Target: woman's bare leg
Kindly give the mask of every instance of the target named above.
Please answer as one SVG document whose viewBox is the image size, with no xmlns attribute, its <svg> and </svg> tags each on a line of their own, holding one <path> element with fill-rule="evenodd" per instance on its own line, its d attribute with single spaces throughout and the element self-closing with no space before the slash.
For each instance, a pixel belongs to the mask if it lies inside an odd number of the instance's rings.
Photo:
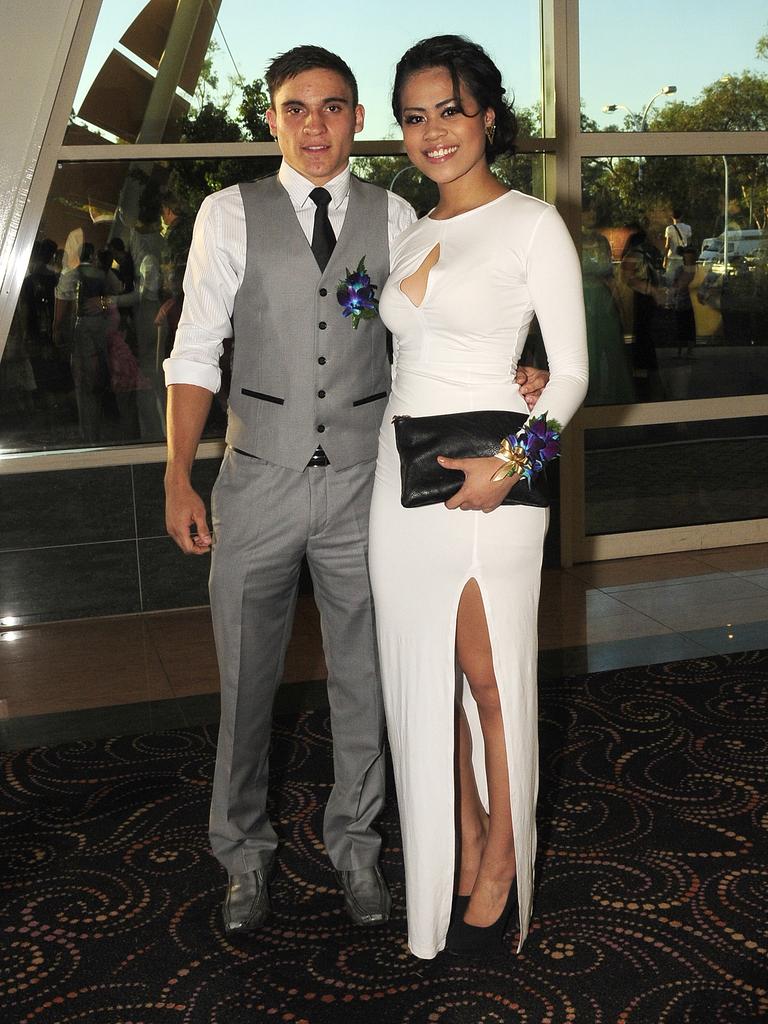
<svg viewBox="0 0 768 1024">
<path fill-rule="evenodd" d="M 479 796 L 471 758 L 472 744 L 470 729 L 463 707 L 457 702 L 455 723 L 456 733 L 455 749 L 456 753 L 457 823 L 459 841 L 457 881 L 457 894 L 468 895 L 472 892 L 479 870 L 488 830 L 488 818 Z"/>
<path fill-rule="evenodd" d="M 485 748 L 485 763 L 488 786 L 489 812 L 487 837 L 467 910 L 464 916 L 466 923 L 478 926 L 487 926 L 493 923 L 503 911 L 516 870 L 508 769 L 501 703 L 493 665 L 492 651 L 481 593 L 476 580 L 472 579 L 467 583 L 460 599 L 457 622 L 457 658 L 477 705 Z M 474 859 L 468 849 L 470 861 Z"/>
</svg>

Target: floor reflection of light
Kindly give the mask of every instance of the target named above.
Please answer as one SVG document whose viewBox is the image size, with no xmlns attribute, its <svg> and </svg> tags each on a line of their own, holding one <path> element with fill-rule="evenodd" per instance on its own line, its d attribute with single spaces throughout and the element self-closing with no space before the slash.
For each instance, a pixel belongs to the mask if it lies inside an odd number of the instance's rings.
<svg viewBox="0 0 768 1024">
<path fill-rule="evenodd" d="M 6 632 L 0 633 L 0 641 L 5 642 L 12 642 L 20 639 L 23 635 L 21 631 L 10 631 Z"/>
</svg>

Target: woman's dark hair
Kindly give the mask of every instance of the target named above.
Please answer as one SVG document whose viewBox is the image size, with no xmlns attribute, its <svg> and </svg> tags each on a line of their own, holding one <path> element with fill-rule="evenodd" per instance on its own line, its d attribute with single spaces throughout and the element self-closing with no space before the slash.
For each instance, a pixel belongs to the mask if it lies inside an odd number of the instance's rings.
<svg viewBox="0 0 768 1024">
<path fill-rule="evenodd" d="M 461 82 L 479 105 L 479 113 L 489 108 L 494 110 L 496 130 L 493 143 L 486 141 L 486 156 L 490 164 L 500 155 L 514 153 L 517 130 L 517 122 L 512 105 L 505 101 L 500 71 L 482 47 L 464 37 L 456 35 L 441 35 L 422 40 L 409 49 L 402 57 L 396 67 L 392 98 L 392 108 L 398 124 L 402 125 L 402 112 L 401 93 L 406 82 L 414 73 L 431 68 L 445 68 L 451 76 L 455 97 L 463 114 L 469 116 L 461 107 Z"/>
<path fill-rule="evenodd" d="M 358 86 L 354 75 L 347 63 L 339 56 L 321 47 L 313 45 L 300 45 L 274 58 L 266 70 L 265 77 L 272 104 L 278 89 L 287 81 L 306 71 L 316 69 L 332 71 L 340 75 L 350 88 L 354 107 L 358 105 Z"/>
</svg>

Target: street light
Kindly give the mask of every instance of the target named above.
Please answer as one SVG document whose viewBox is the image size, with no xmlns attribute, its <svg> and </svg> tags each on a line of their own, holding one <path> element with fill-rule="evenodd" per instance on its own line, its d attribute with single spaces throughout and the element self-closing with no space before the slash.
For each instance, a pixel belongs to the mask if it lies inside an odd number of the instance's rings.
<svg viewBox="0 0 768 1024">
<path fill-rule="evenodd" d="M 728 244 L 729 195 L 729 170 L 727 157 L 722 155 L 724 167 L 724 215 L 723 238 L 723 280 L 727 279 L 728 271 Z"/>
<path fill-rule="evenodd" d="M 416 171 L 417 169 L 414 165 L 409 163 L 396 172 L 391 181 L 388 187 L 388 191 L 394 191 L 394 185 L 398 178 L 403 174 L 409 171 Z"/>
<path fill-rule="evenodd" d="M 653 104 L 659 97 L 673 94 L 677 92 L 677 86 L 673 85 L 664 85 L 660 89 L 646 104 L 641 115 L 636 114 L 624 104 L 607 104 L 602 107 L 603 113 L 612 113 L 619 109 L 623 109 L 627 111 L 634 122 L 636 131 L 644 132 L 647 131 L 647 119 L 650 109 Z"/>
</svg>

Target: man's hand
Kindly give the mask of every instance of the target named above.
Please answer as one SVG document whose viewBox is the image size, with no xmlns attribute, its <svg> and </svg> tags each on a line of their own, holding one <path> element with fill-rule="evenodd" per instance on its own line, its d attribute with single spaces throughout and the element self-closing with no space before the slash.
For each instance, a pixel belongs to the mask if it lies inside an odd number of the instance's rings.
<svg viewBox="0 0 768 1024">
<path fill-rule="evenodd" d="M 487 513 L 494 511 L 503 501 L 507 494 L 520 478 L 519 473 L 495 483 L 490 479 L 502 465 L 501 460 L 493 457 L 454 459 L 438 455 L 438 462 L 443 468 L 462 471 L 466 477 L 464 483 L 458 492 L 445 503 L 446 508 L 453 510 L 459 508 L 464 511 L 477 510 Z"/>
<path fill-rule="evenodd" d="M 533 410 L 540 396 L 543 389 L 549 381 L 550 375 L 548 371 L 519 365 L 516 372 L 515 381 L 519 386 L 520 393 L 525 400 L 529 410 Z"/>
<path fill-rule="evenodd" d="M 177 480 L 166 478 L 166 527 L 169 534 L 185 554 L 203 555 L 210 551 L 212 541 L 203 501 L 187 480 Z"/>
<path fill-rule="evenodd" d="M 197 449 L 212 402 L 212 391 L 199 386 L 187 384 L 170 384 L 167 395 L 167 422 L 168 460 L 165 476 L 166 504 L 166 530 L 185 554 L 207 554 L 212 542 L 204 504 L 191 485 L 191 471 Z"/>
</svg>

